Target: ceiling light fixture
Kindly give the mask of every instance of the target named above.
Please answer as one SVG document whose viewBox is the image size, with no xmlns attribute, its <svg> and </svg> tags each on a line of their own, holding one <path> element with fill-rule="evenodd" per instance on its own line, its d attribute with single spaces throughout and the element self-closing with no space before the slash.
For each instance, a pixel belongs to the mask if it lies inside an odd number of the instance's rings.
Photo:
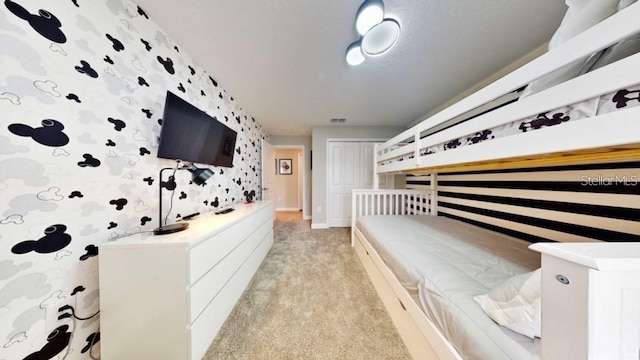
<svg viewBox="0 0 640 360">
<path fill-rule="evenodd" d="M 361 35 L 359 39 L 349 45 L 346 52 L 346 60 L 349 65 L 355 66 L 360 64 L 365 61 L 367 56 L 371 57 L 378 56 L 383 54 L 393 47 L 399 38 L 400 32 L 400 24 L 395 19 L 384 18 L 384 4 L 382 0 L 365 0 L 358 9 L 356 16 L 356 30 Z"/>
<path fill-rule="evenodd" d="M 358 10 L 356 16 L 356 29 L 360 35 L 364 35 L 373 27 L 383 21 L 384 13 L 384 5 L 382 0 L 365 0 L 361 5 Z"/>
<path fill-rule="evenodd" d="M 372 28 L 364 35 L 361 46 L 362 52 L 368 56 L 378 56 L 383 54 L 391 48 L 395 44 L 399 37 L 400 33 L 400 25 L 394 20 L 386 19 Z"/>
<path fill-rule="evenodd" d="M 362 52 L 361 45 L 361 41 L 359 40 L 350 45 L 347 49 L 346 60 L 348 64 L 353 66 L 361 64 L 365 59 L 365 58 Z"/>
</svg>

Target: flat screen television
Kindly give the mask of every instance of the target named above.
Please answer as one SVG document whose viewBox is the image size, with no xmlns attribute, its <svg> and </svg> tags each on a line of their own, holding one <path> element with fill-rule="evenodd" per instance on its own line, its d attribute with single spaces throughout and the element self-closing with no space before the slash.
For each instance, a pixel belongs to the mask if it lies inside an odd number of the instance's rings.
<svg viewBox="0 0 640 360">
<path fill-rule="evenodd" d="M 233 167 L 233 162 L 237 133 L 225 125 L 174 94 L 168 91 L 166 98 L 157 156 L 161 158 L 173 159 L 224 167 Z"/>
</svg>

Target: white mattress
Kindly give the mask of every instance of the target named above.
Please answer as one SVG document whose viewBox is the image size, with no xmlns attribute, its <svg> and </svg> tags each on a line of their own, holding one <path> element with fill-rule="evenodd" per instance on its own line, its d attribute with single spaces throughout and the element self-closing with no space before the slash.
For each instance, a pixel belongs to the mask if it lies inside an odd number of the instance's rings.
<svg viewBox="0 0 640 360">
<path fill-rule="evenodd" d="M 425 313 L 465 359 L 493 360 L 504 359 L 537 359 L 539 352 L 539 339 L 533 340 L 497 325 L 487 316 L 473 299 L 475 295 L 486 293 L 511 277 L 539 267 L 540 254 L 527 249 L 528 243 L 514 238 L 444 217 L 428 216 L 371 216 L 359 217 L 356 225 L 410 294 L 417 294 L 419 304 Z"/>
</svg>

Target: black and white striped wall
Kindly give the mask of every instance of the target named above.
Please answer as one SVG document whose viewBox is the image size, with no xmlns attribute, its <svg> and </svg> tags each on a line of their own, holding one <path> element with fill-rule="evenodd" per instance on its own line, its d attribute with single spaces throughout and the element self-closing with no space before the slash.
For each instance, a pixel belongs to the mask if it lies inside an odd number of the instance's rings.
<svg viewBox="0 0 640 360">
<path fill-rule="evenodd" d="M 437 175 L 437 203 L 438 215 L 456 219 L 533 242 L 548 241 L 574 242 L 579 241 L 640 241 L 640 161 L 623 163 L 530 168 L 524 169 L 478 171 L 453 173 L 441 173 Z M 431 189 L 430 175 L 407 177 L 407 189 Z"/>
</svg>

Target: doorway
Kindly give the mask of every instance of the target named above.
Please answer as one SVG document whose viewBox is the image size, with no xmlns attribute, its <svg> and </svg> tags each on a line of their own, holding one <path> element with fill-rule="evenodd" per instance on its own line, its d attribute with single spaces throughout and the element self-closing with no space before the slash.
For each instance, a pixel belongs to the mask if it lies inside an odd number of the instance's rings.
<svg viewBox="0 0 640 360">
<path fill-rule="evenodd" d="M 304 216 L 303 211 L 306 207 L 305 191 L 304 187 L 305 181 L 305 166 L 304 147 L 292 145 L 274 145 L 275 161 L 274 159 L 275 169 L 273 200 L 274 206 L 276 211 L 292 211 L 299 212 L 301 216 Z"/>
</svg>

